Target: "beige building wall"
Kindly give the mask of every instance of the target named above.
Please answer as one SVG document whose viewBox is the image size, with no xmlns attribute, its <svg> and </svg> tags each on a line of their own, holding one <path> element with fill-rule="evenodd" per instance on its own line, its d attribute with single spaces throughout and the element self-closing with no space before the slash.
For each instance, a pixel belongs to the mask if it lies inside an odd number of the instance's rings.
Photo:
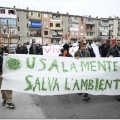
<svg viewBox="0 0 120 120">
<path fill-rule="evenodd" d="M 17 19 L 18 33 L 18 37 L 19 35 L 18 40 L 18 44 L 19 44 L 23 45 L 25 42 L 29 42 L 29 36 L 28 38 L 29 30 L 29 25 L 28 12 L 27 10 L 23 11 L 24 10 L 17 10 Z"/>
<path fill-rule="evenodd" d="M 79 35 L 80 39 L 84 39 L 82 38 L 86 37 L 86 23 L 85 25 L 86 21 L 86 18 L 81 16 L 80 18 L 79 16 Z"/>
<path fill-rule="evenodd" d="M 118 19 L 114 19 L 114 24 L 113 33 L 113 37 L 114 39 L 116 35 L 117 37 L 118 29 Z"/>
<path fill-rule="evenodd" d="M 36 12 L 38 11 L 29 11 L 29 19 L 41 20 L 41 15 L 40 11 Z"/>
<path fill-rule="evenodd" d="M 50 35 L 51 37 L 50 30 L 50 14 L 48 13 L 42 13 L 41 16 L 42 29 L 41 30 L 42 34 L 41 38 L 42 36 L 42 43 L 45 44 L 50 44 L 51 42 Z M 45 35 L 45 33 L 46 32 L 49 34 Z"/>
</svg>

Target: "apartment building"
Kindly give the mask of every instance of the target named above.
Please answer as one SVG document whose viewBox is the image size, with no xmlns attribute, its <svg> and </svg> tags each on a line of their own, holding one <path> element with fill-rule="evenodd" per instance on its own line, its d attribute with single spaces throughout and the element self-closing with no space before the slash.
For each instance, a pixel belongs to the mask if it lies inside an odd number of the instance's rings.
<svg viewBox="0 0 120 120">
<path fill-rule="evenodd" d="M 91 39 L 95 38 L 95 23 L 93 17 L 92 19 L 90 15 L 89 17 L 86 17 L 86 39 Z"/>
<path fill-rule="evenodd" d="M 50 27 L 51 39 L 51 43 L 59 44 L 59 41 L 62 39 L 63 35 L 62 37 L 63 33 L 63 25 L 62 16 L 63 15 L 59 14 L 59 12 L 51 14 L 50 15 Z"/>
<path fill-rule="evenodd" d="M 117 27 L 118 31 L 117 36 L 120 37 L 120 20 L 118 20 L 118 29 Z"/>
<path fill-rule="evenodd" d="M 32 41 L 36 41 L 36 42 L 41 44 L 42 43 L 42 39 L 41 32 L 42 34 L 41 26 L 42 28 L 41 16 L 41 12 L 39 11 L 29 10 L 28 15 L 29 23 L 27 23 L 27 27 L 29 28 L 29 32 L 27 34 L 27 38 L 28 36 L 31 44 Z"/>
<path fill-rule="evenodd" d="M 5 7 L 7 8 L 1 7 L 0 8 L 0 37 L 4 38 L 5 45 L 6 44 L 8 44 L 8 39 L 10 44 L 14 44 L 15 42 L 15 45 L 18 41 L 18 36 L 17 25 L 16 20 L 17 16 L 16 11 L 14 8 L 9 8 Z"/>
<path fill-rule="evenodd" d="M 18 44 L 22 44 L 23 46 L 23 43 L 28 42 L 29 42 L 29 36 L 28 38 L 29 34 L 28 36 L 29 30 L 29 24 L 28 13 L 29 13 L 27 9 L 26 10 L 24 9 L 16 9 L 17 13 L 17 21 L 18 35 Z"/>
<path fill-rule="evenodd" d="M 79 16 L 79 39 L 86 39 L 86 18 L 82 16 Z"/>
<path fill-rule="evenodd" d="M 94 17 L 95 29 L 94 27 L 95 31 L 94 38 L 98 38 L 99 36 L 99 24 L 100 18 L 99 20 L 98 15 L 95 19 Z"/>
<path fill-rule="evenodd" d="M 41 16 L 42 30 L 41 28 L 42 32 L 41 31 L 42 38 L 42 42 L 43 44 L 47 44 L 51 43 L 51 41 L 50 37 L 51 39 L 50 34 L 51 36 L 50 29 L 50 14 L 47 12 L 43 12 L 42 11 Z"/>
<path fill-rule="evenodd" d="M 100 23 L 99 32 L 99 36 L 104 39 L 112 38 L 116 38 L 114 37 L 117 36 L 118 30 L 118 18 L 114 18 L 110 17 L 108 18 L 100 18 Z"/>
<path fill-rule="evenodd" d="M 29 8 L 24 9 L 20 9 L 13 7 L 14 8 L 0 7 L 0 37 L 4 37 L 5 43 L 8 43 L 8 38 L 10 38 L 10 43 L 13 43 L 18 44 L 16 43 L 22 44 L 26 42 L 31 43 L 34 39 L 37 43 L 44 44 L 52 44 L 50 43 L 58 44 L 62 41 L 63 42 L 64 40 L 68 40 L 72 43 L 74 43 L 80 40 L 81 39 L 86 39 L 103 38 L 101 39 L 115 38 L 115 36 L 120 36 L 120 20 L 118 17 L 114 18 L 108 17 L 110 18 L 101 18 L 95 17 L 97 18 L 92 18 L 90 15 L 89 17 L 74 15 L 70 15 L 69 13 L 63 14 L 59 13 L 59 11 L 56 13 L 39 11 L 33 10 L 29 10 Z M 9 26 L 7 30 L 6 24 L 8 20 L 8 26 Z"/>
<path fill-rule="evenodd" d="M 119 23 L 119 19 L 116 17 L 115 19 L 114 17 L 110 23 L 109 22 L 110 28 L 109 27 L 110 32 L 110 36 L 112 36 L 112 38 L 116 38 L 115 37 L 120 35 L 116 34 L 120 31 L 118 29 Z"/>
</svg>

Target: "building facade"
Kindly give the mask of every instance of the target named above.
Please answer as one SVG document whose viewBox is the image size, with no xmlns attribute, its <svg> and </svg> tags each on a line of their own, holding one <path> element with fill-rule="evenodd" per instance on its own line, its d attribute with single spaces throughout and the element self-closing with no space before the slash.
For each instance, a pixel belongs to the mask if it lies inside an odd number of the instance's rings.
<svg viewBox="0 0 120 120">
<path fill-rule="evenodd" d="M 17 23 L 16 21 L 17 17 L 16 10 L 13 8 L 2 8 L 1 6 L 0 11 L 0 37 L 4 38 L 5 45 L 6 44 L 11 43 L 9 44 L 14 44 L 18 43 L 18 38 Z"/>
<path fill-rule="evenodd" d="M 28 10 L 17 9 L 16 12 L 17 10 L 17 20 L 18 34 L 18 44 L 22 44 L 22 46 L 25 42 L 29 42 L 29 36 L 28 38 L 29 29 L 29 25 L 28 12 L 29 14 Z"/>
<path fill-rule="evenodd" d="M 36 41 L 37 43 L 44 44 L 57 44 L 64 43 L 64 41 L 69 41 L 72 43 L 74 43 L 82 39 L 93 40 L 96 38 L 107 39 L 111 38 L 115 38 L 116 36 L 120 36 L 120 18 L 116 17 L 117 18 L 110 18 L 112 17 L 106 18 L 101 18 L 95 17 L 97 18 L 92 18 L 90 15 L 89 17 L 74 15 L 70 15 L 69 13 L 63 14 L 59 13 L 59 11 L 56 13 L 39 11 L 33 10 L 29 10 L 28 8 L 24 9 L 20 9 L 13 7 L 15 8 L 0 7 L 0 37 L 4 38 L 6 45 L 8 42 L 8 38 L 9 38 L 11 45 L 12 43 L 17 44 L 22 44 L 28 42 L 28 43 L 32 43 L 32 41 Z M 8 26 L 5 25 L 8 23 Z"/>
</svg>

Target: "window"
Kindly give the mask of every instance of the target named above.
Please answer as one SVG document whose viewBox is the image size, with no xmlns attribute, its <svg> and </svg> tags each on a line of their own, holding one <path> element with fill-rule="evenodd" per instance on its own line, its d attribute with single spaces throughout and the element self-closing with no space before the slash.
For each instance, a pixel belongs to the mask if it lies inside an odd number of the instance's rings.
<svg viewBox="0 0 120 120">
<path fill-rule="evenodd" d="M 8 14 L 15 14 L 15 11 L 13 10 L 8 10 Z"/>
<path fill-rule="evenodd" d="M 74 25 L 70 24 L 70 28 L 73 28 L 73 26 Z"/>
<path fill-rule="evenodd" d="M 90 29 L 92 29 L 92 26 L 90 26 Z"/>
<path fill-rule="evenodd" d="M 53 23 L 50 23 L 50 27 L 53 27 Z"/>
<path fill-rule="evenodd" d="M 5 14 L 5 9 L 1 9 L 0 12 L 1 14 Z"/>
<path fill-rule="evenodd" d="M 68 25 L 68 31 L 70 29 Z"/>
<path fill-rule="evenodd" d="M 38 12 L 38 17 L 40 17 L 40 14 Z"/>
<path fill-rule="evenodd" d="M 83 18 L 81 18 L 81 21 L 83 21 Z"/>
<path fill-rule="evenodd" d="M 74 32 L 72 32 L 72 35 L 74 35 Z"/>
<path fill-rule="evenodd" d="M 31 16 L 33 16 L 33 12 L 31 12 Z"/>
<path fill-rule="evenodd" d="M 29 37 L 29 33 L 27 33 L 27 37 Z"/>
<path fill-rule="evenodd" d="M 51 31 L 51 34 L 54 35 L 55 35 L 55 31 Z"/>
<path fill-rule="evenodd" d="M 18 25 L 18 31 L 20 31 L 20 27 Z"/>
<path fill-rule="evenodd" d="M 19 17 L 17 17 L 18 21 L 19 23 Z"/>
<path fill-rule="evenodd" d="M 93 33 L 90 33 L 90 36 L 93 36 Z"/>
<path fill-rule="evenodd" d="M 44 22 L 44 26 L 47 27 L 48 27 L 48 23 L 46 22 Z"/>
<path fill-rule="evenodd" d="M 48 35 L 48 31 L 44 31 L 44 35 Z"/>
<path fill-rule="evenodd" d="M 27 24 L 27 29 L 28 27 L 28 22 Z"/>
<path fill-rule="evenodd" d="M 83 36 L 83 33 L 79 34 L 82 36 Z"/>
<path fill-rule="evenodd" d="M 74 20 L 77 20 L 77 17 L 73 17 Z"/>
<path fill-rule="evenodd" d="M 19 35 L 19 39 L 20 41 L 20 37 Z"/>
<path fill-rule="evenodd" d="M 83 26 L 81 26 L 81 29 L 83 29 Z"/>
<path fill-rule="evenodd" d="M 56 27 L 60 27 L 60 24 L 58 23 L 57 22 Z"/>
<path fill-rule="evenodd" d="M 87 33 L 87 36 L 89 36 L 89 33 Z"/>
<path fill-rule="evenodd" d="M 44 14 L 44 18 L 47 18 L 47 14 Z"/>
<path fill-rule="evenodd" d="M 26 14 L 26 18 L 28 18 L 28 14 Z"/>
</svg>

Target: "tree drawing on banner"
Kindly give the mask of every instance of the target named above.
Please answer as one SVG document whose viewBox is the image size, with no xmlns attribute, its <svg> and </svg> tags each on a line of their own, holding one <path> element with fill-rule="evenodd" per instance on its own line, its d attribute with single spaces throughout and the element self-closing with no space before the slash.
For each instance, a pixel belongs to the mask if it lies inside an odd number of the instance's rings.
<svg viewBox="0 0 120 120">
<path fill-rule="evenodd" d="M 6 66 L 9 70 L 15 72 L 13 71 L 19 70 L 22 66 L 21 62 L 18 58 L 14 58 L 8 57 L 6 59 Z"/>
</svg>

